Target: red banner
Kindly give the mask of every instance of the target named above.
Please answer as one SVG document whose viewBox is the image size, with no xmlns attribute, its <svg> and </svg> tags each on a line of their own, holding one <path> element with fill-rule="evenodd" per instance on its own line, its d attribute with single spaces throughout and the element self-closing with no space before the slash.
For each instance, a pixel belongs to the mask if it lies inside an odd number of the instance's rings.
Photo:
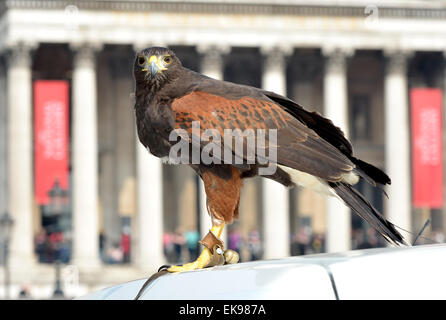
<svg viewBox="0 0 446 320">
<path fill-rule="evenodd" d="M 67 81 L 38 80 L 34 82 L 34 120 L 35 180 L 35 189 L 36 201 L 40 204 L 48 204 L 48 192 L 53 187 L 56 180 L 59 181 L 61 188 L 68 189 L 69 153 L 69 85 Z"/>
<path fill-rule="evenodd" d="M 416 208 L 441 208 L 443 203 L 443 176 L 442 133 L 442 91 L 439 89 L 415 88 L 410 91 L 411 109 L 412 138 L 413 188 L 413 203 Z"/>
</svg>

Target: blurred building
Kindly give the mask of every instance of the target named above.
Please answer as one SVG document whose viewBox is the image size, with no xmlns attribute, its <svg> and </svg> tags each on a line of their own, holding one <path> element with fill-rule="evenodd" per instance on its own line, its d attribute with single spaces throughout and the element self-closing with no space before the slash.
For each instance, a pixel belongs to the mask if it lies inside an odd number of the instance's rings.
<svg viewBox="0 0 446 320">
<path fill-rule="evenodd" d="M 261 87 L 290 97 L 308 109 L 327 115 L 352 140 L 356 156 L 385 170 L 393 180 L 387 198 L 379 191 L 362 182 L 358 187 L 392 222 L 407 230 L 418 230 L 430 214 L 433 220 L 432 230 L 443 233 L 446 222 L 442 208 L 418 210 L 412 204 L 410 89 L 430 87 L 445 90 L 446 6 L 442 1 L 370 1 L 353 0 L 333 1 L 270 0 L 216 1 L 108 1 L 8 0 L 0 3 L 0 213 L 9 211 L 15 221 L 11 247 L 12 280 L 18 291 L 21 283 L 29 283 L 44 297 L 52 280 L 51 267 L 37 261 L 35 239 L 44 229 L 51 233 L 51 221 L 45 216 L 46 204 L 37 200 L 35 183 L 36 167 L 36 82 L 43 80 L 61 80 L 68 85 L 68 160 L 66 189 L 70 195 L 70 212 L 61 227 L 69 248 L 67 273 L 74 282 L 72 294 L 149 274 L 166 261 L 163 251 L 163 232 L 173 232 L 179 227 L 190 230 L 199 229 L 203 235 L 209 227 L 202 187 L 190 168 L 165 165 L 148 154 L 137 140 L 133 112 L 133 89 L 132 67 L 135 51 L 152 45 L 167 46 L 175 50 L 185 66 L 215 78 Z M 238 227 L 246 237 L 251 230 L 260 230 L 264 259 L 290 255 L 292 235 L 303 227 L 311 229 L 314 234 L 325 237 L 325 249 L 330 252 L 351 249 L 352 229 L 367 228 L 336 199 L 327 199 L 308 190 L 288 190 L 275 183 L 257 178 L 244 183 Z M 104 266 L 103 254 L 130 233 L 130 265 Z"/>
</svg>

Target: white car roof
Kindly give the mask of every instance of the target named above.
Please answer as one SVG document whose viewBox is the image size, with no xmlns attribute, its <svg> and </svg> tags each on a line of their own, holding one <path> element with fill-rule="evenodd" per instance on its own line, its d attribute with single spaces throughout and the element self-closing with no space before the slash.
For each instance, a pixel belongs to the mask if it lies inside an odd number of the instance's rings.
<svg viewBox="0 0 446 320">
<path fill-rule="evenodd" d="M 221 266 L 200 270 L 164 275 L 156 279 L 145 288 L 140 299 L 185 299 L 189 300 L 238 299 L 250 300 L 277 299 L 446 299 L 446 244 L 409 247 L 357 250 L 333 254 L 320 254 L 250 262 Z M 141 279 L 98 291 L 79 298 L 84 299 L 134 299 L 147 279 Z"/>
</svg>

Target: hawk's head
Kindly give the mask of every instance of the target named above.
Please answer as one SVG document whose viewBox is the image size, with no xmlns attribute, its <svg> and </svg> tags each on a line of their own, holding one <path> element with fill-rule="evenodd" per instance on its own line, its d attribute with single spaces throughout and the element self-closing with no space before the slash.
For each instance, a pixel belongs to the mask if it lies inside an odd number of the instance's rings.
<svg viewBox="0 0 446 320">
<path fill-rule="evenodd" d="M 161 47 L 150 47 L 137 52 L 134 64 L 134 75 L 137 82 L 146 82 L 150 85 L 157 84 L 158 87 L 173 80 L 178 77 L 182 69 L 181 63 L 172 50 Z"/>
</svg>

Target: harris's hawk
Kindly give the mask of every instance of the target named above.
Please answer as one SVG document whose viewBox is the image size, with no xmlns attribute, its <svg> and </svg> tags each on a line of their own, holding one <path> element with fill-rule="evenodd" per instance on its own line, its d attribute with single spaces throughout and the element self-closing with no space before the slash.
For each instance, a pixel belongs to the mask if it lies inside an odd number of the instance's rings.
<svg viewBox="0 0 446 320">
<path fill-rule="evenodd" d="M 181 129 L 186 133 L 186 140 L 190 145 L 187 162 L 203 180 L 207 197 L 207 207 L 212 220 L 212 230 L 200 241 L 205 247 L 197 261 L 181 266 L 170 266 L 167 271 L 175 272 L 202 268 L 211 265 L 234 262 L 238 258 L 231 256 L 231 252 L 222 250 L 223 244 L 219 238 L 225 224 L 230 223 L 238 216 L 238 209 L 243 179 L 255 176 L 267 166 L 273 166 L 275 170 L 265 177 L 276 181 L 288 187 L 299 185 L 339 198 L 349 207 L 372 226 L 388 241 L 395 244 L 406 244 L 403 238 L 392 223 L 388 221 L 352 186 L 361 178 L 375 186 L 390 184 L 390 178 L 379 169 L 353 156 L 352 146 L 338 127 L 318 113 L 308 111 L 290 99 L 275 93 L 252 87 L 213 79 L 185 68 L 172 50 L 160 47 L 151 47 L 138 52 L 134 63 L 135 93 L 135 110 L 137 129 L 140 142 L 154 155 L 161 158 L 169 158 L 171 149 L 178 141 L 170 136 L 173 131 Z M 275 131 L 275 140 L 267 136 L 264 149 L 270 146 L 275 147 L 275 158 L 267 158 L 260 154 L 261 148 L 243 147 L 241 152 L 236 153 L 231 140 L 229 144 L 213 141 L 221 150 L 214 149 L 214 159 L 224 160 L 222 154 L 229 151 L 237 161 L 230 162 L 224 161 L 205 162 L 200 158 L 193 162 L 194 140 L 199 152 L 207 148 L 199 137 L 194 136 L 193 123 L 199 123 L 199 135 L 208 130 L 213 130 L 223 137 L 225 130 L 256 130 Z M 255 152 L 254 159 L 247 159 L 248 151 Z M 245 136 L 241 140 L 248 142 Z"/>
</svg>

